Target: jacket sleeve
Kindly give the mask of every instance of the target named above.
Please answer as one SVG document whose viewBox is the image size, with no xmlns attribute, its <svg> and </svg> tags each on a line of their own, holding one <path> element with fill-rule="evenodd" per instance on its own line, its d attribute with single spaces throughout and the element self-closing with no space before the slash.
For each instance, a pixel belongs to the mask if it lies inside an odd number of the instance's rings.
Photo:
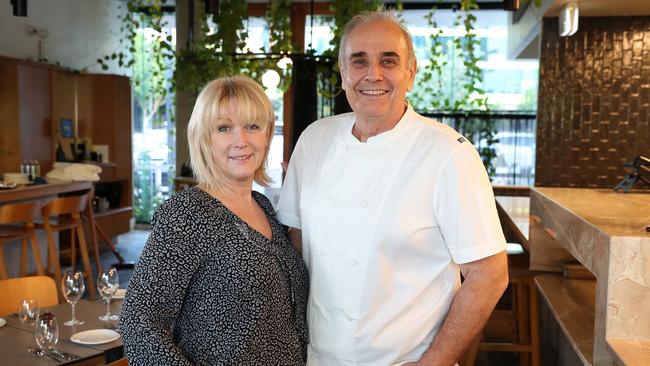
<svg viewBox="0 0 650 366">
<path fill-rule="evenodd" d="M 186 291 L 199 264 L 201 256 L 196 238 L 192 238 L 192 234 L 198 231 L 192 226 L 197 224 L 184 209 L 173 205 L 163 204 L 156 213 L 152 222 L 153 229 L 130 281 L 122 309 L 119 330 L 123 338 L 124 351 L 130 365 L 192 365 L 173 340 L 173 325 L 182 306 Z"/>
</svg>

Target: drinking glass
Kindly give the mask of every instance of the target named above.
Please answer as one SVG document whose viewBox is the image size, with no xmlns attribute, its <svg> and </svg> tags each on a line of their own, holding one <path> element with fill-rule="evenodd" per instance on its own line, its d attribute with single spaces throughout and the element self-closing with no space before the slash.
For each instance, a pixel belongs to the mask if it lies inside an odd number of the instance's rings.
<svg viewBox="0 0 650 366">
<path fill-rule="evenodd" d="M 67 271 L 63 274 L 62 281 L 62 286 L 61 286 L 64 297 L 67 302 L 71 304 L 72 308 L 72 319 L 64 322 L 64 325 L 69 326 L 82 325 L 85 321 L 76 319 L 75 314 L 75 308 L 77 303 L 81 298 L 85 289 L 85 284 L 82 272 L 78 271 L 76 272 Z"/>
<path fill-rule="evenodd" d="M 58 340 L 59 333 L 57 320 L 52 313 L 46 312 L 37 319 L 35 330 L 35 340 L 39 349 L 45 352 L 54 350 Z"/>
<path fill-rule="evenodd" d="M 20 304 L 18 314 L 19 320 L 24 324 L 34 324 L 39 317 L 40 311 L 37 299 L 23 299 Z"/>
<path fill-rule="evenodd" d="M 97 279 L 97 288 L 100 294 L 104 301 L 107 305 L 107 311 L 105 315 L 99 316 L 99 320 L 106 321 L 119 319 L 119 315 L 112 315 L 110 312 L 110 302 L 115 293 L 119 287 L 119 283 L 117 270 L 113 267 L 111 267 L 98 274 Z"/>
</svg>

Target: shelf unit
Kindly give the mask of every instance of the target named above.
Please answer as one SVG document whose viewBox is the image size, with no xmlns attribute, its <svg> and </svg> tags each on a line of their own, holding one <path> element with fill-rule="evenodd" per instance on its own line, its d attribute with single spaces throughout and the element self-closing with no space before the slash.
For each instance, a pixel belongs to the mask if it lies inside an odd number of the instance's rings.
<svg viewBox="0 0 650 366">
<path fill-rule="evenodd" d="M 100 181 L 95 183 L 95 190 L 101 192 L 103 186 L 117 184 L 121 193 L 119 199 L 106 212 L 98 213 L 97 221 L 111 238 L 129 231 L 132 216 L 133 194 L 132 161 L 131 152 L 132 116 L 130 83 L 128 77 L 112 75 L 77 74 L 58 67 L 0 56 L 0 173 L 19 171 L 22 160 L 40 160 L 42 173 L 49 171 L 55 159 L 61 118 L 73 119 L 78 137 L 90 138 L 93 144 L 108 145 L 110 153 L 110 161 L 95 164 L 101 167 Z"/>
</svg>

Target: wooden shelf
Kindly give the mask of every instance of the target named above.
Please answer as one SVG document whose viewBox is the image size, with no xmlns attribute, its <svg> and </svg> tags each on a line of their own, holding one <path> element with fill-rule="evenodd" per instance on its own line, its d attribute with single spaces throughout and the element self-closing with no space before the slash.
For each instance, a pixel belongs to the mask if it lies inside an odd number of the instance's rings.
<svg viewBox="0 0 650 366">
<path fill-rule="evenodd" d="M 594 331 L 596 284 L 596 280 L 569 279 L 557 274 L 542 274 L 535 277 L 535 282 L 540 294 L 547 302 L 557 322 L 584 365 L 592 365 L 594 349 Z"/>
</svg>

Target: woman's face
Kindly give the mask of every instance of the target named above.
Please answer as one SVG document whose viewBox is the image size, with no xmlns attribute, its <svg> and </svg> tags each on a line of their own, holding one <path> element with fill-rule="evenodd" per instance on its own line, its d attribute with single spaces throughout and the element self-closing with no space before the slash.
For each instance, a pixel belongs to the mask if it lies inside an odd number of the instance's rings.
<svg viewBox="0 0 650 366">
<path fill-rule="evenodd" d="M 235 103 L 230 102 L 226 110 L 226 115 L 216 121 L 216 129 L 211 135 L 211 142 L 213 153 L 213 158 L 217 168 L 226 180 L 226 184 L 240 185 L 242 183 L 252 184 L 256 170 L 260 167 L 265 157 L 267 144 L 267 128 L 266 123 L 259 121 L 244 121 L 239 119 Z"/>
</svg>

